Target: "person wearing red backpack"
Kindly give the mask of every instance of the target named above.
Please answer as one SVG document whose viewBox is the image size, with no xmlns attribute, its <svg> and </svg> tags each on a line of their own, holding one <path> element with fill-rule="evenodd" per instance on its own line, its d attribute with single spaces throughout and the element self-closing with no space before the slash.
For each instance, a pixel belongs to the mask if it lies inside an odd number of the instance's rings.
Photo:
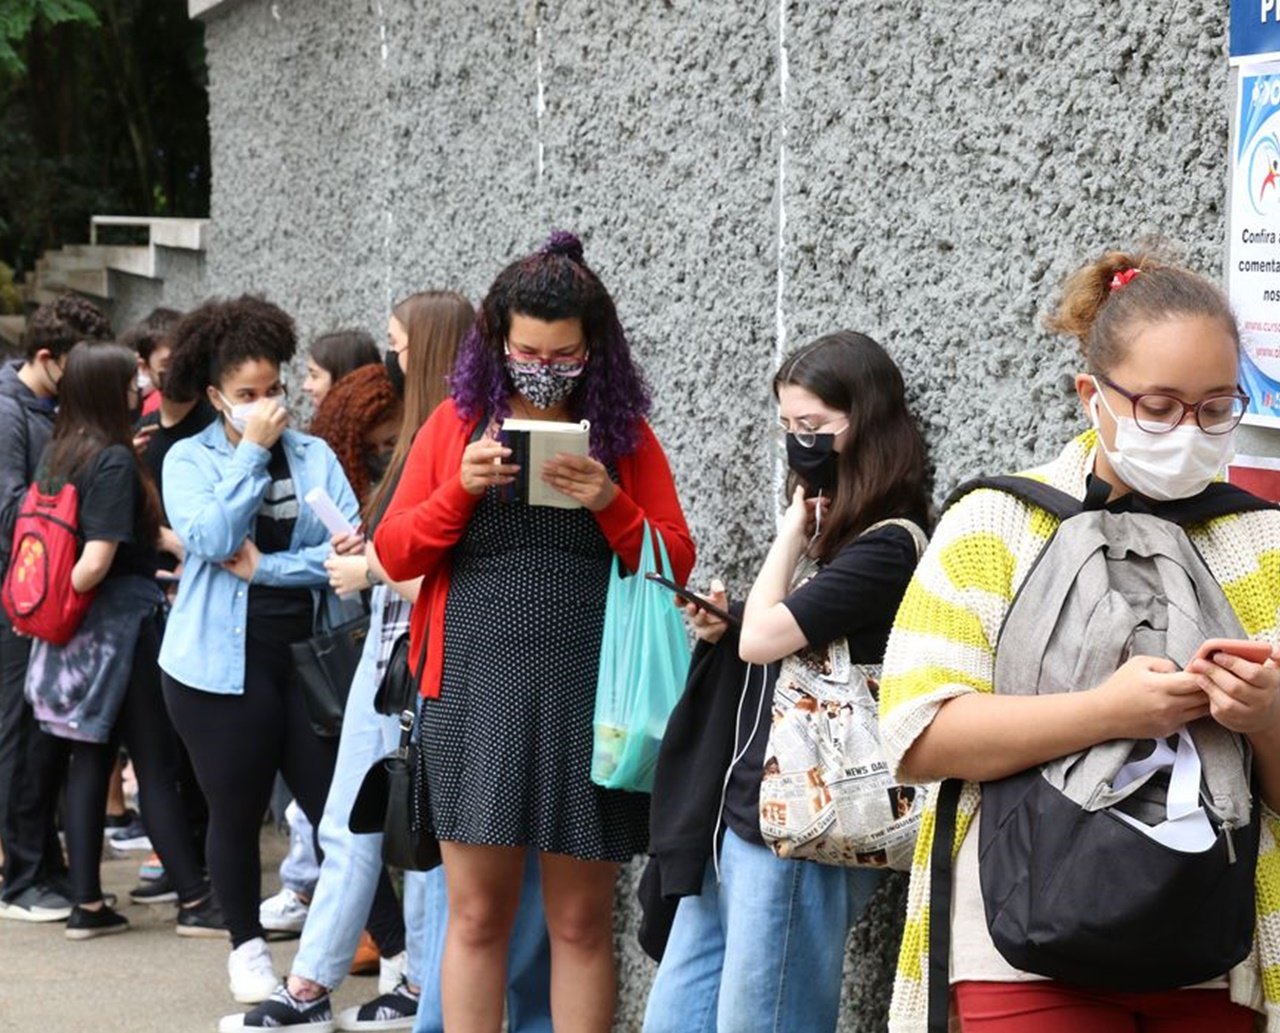
<svg viewBox="0 0 1280 1033">
<path fill-rule="evenodd" d="M 72 909 L 66 869 L 50 808 L 31 807 L 32 789 L 44 780 L 37 774 L 51 765 L 58 771 L 59 753 L 54 740 L 39 730 L 23 692 L 31 640 L 14 632 L 6 616 L 0 611 L 0 842 L 4 855 L 4 881 L 0 899 L 0 918 L 33 922 L 65 922 Z M 112 326 L 102 311 L 81 296 L 66 294 L 39 307 L 29 318 L 24 337 L 24 356 L 0 367 L 0 577 L 6 569 L 17 511 L 35 475 L 37 464 L 52 433 L 59 386 L 68 352 L 78 342 L 109 340 Z"/>
<path fill-rule="evenodd" d="M 67 922 L 66 937 L 77 941 L 126 930 L 129 922 L 104 901 L 99 878 L 108 783 L 121 739 L 127 746 L 138 776 L 148 832 L 176 886 L 180 904 L 177 932 L 189 936 L 222 936 L 222 922 L 187 824 L 178 789 L 179 755 L 162 699 L 158 663 L 163 595 L 155 581 L 160 514 L 157 492 L 132 448 L 130 409 L 137 399 L 136 362 L 133 351 L 113 343 L 72 348 L 60 383 L 59 410 L 52 438 L 38 465 L 36 485 L 41 495 L 69 497 L 66 486 L 75 488 L 75 527 L 81 545 L 68 579 L 51 579 L 35 610 L 64 610 L 69 596 L 93 596 L 78 625 L 62 645 L 40 637 L 33 641 L 25 692 L 43 729 L 58 739 L 67 771 L 64 821 L 74 908 Z M 56 804 L 57 780 L 49 780 L 35 802 L 51 811 Z M 53 530 L 44 532 L 52 560 L 61 547 Z M 14 562 L 26 563 L 29 546 L 21 543 Z M 17 519 L 20 532 L 33 522 L 24 514 Z M 50 631 L 51 638 L 64 639 L 66 627 Z M 6 600 L 19 596 L 10 578 Z"/>
</svg>

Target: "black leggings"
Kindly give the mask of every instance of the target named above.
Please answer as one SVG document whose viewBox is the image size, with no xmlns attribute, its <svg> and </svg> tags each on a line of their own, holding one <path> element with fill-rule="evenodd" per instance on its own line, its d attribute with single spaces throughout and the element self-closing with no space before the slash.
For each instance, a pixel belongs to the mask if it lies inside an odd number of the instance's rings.
<svg viewBox="0 0 1280 1033">
<path fill-rule="evenodd" d="M 110 744 L 61 741 L 69 764 L 67 771 L 65 822 L 72 894 L 76 903 L 90 903 L 101 899 L 100 868 L 108 784 L 117 753 L 117 742 L 123 741 L 129 751 L 138 781 L 142 816 L 148 835 L 183 904 L 195 903 L 207 895 L 208 887 L 179 790 L 181 759 L 178 742 L 161 694 L 158 664 L 159 630 L 156 620 L 147 619 L 141 627 L 124 702 Z M 57 793 L 55 785 L 44 805 L 53 808 Z"/>
<path fill-rule="evenodd" d="M 235 947 L 263 934 L 259 916 L 261 877 L 259 839 L 276 772 L 280 772 L 309 820 L 318 827 L 336 762 L 337 740 L 318 737 L 312 730 L 300 690 L 295 684 L 290 652 L 286 643 L 260 640 L 250 635 L 245 645 L 245 683 L 243 695 L 228 695 L 192 689 L 163 674 L 164 694 L 172 719 L 188 749 L 210 812 L 207 846 L 210 874 Z"/>
</svg>

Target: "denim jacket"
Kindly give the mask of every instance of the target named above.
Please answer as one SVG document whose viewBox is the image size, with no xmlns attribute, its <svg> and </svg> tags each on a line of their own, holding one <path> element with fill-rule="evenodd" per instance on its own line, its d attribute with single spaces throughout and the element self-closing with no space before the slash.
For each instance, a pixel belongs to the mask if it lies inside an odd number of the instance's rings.
<svg viewBox="0 0 1280 1033">
<path fill-rule="evenodd" d="M 164 505 L 171 524 L 187 551 L 176 600 L 169 617 L 159 659 L 162 670 L 184 685 L 217 694 L 243 694 L 248 584 L 221 567 L 251 534 L 269 479 L 270 451 L 245 440 L 233 447 L 219 419 L 196 435 L 175 444 L 165 458 L 163 473 Z M 330 590 L 324 562 L 330 553 L 329 534 L 312 509 L 301 501 L 311 488 L 322 485 L 353 526 L 359 522 L 358 503 L 337 458 L 326 443 L 315 437 L 286 429 L 282 439 L 300 508 L 289 551 L 263 554 L 251 583 L 273 586 L 311 589 L 325 610 L 321 617 L 332 627 L 357 615 Z"/>
</svg>

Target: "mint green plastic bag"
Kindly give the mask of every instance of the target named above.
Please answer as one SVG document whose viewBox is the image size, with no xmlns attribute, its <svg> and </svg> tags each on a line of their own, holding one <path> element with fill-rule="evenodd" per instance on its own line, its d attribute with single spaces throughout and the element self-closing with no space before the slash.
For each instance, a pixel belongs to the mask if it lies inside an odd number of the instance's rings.
<svg viewBox="0 0 1280 1033">
<path fill-rule="evenodd" d="M 663 539 L 646 524 L 639 571 L 624 577 L 620 560 L 614 556 L 608 589 L 596 697 L 591 778 L 594 783 L 607 788 L 649 793 L 652 788 L 659 746 L 670 715 L 684 689 L 691 653 L 682 617 L 669 591 L 644 576 L 652 571 L 673 578 Z"/>
</svg>

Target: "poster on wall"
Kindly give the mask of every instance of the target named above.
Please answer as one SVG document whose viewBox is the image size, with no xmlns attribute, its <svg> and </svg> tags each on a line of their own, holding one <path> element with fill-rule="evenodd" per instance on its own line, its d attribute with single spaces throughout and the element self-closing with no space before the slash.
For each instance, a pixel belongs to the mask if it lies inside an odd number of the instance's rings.
<svg viewBox="0 0 1280 1033">
<path fill-rule="evenodd" d="M 1280 62 L 1241 67 L 1235 116 L 1235 146 L 1232 156 L 1228 291 L 1241 330 L 1243 350 L 1240 383 L 1251 398 L 1244 421 L 1280 428 Z"/>
</svg>

